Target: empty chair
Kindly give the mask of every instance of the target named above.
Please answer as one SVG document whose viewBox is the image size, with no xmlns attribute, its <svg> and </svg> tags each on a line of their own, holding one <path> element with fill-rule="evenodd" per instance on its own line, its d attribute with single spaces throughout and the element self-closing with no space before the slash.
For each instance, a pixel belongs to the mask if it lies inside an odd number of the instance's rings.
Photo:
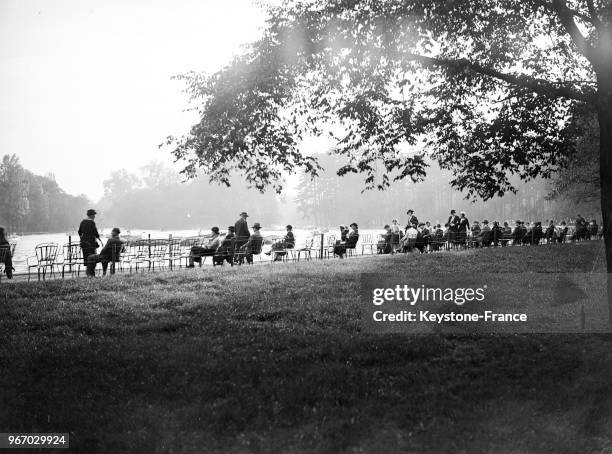
<svg viewBox="0 0 612 454">
<path fill-rule="evenodd" d="M 369 249 L 371 255 L 372 254 L 373 254 L 375 249 L 377 248 L 378 243 L 373 240 L 373 235 L 370 233 L 366 233 L 361 236 L 361 241 L 360 243 L 361 247 L 362 255 L 364 255 L 365 249 Z"/>
<path fill-rule="evenodd" d="M 297 261 L 299 261 L 301 257 L 302 253 L 303 254 L 305 259 L 310 261 L 312 258 L 311 254 L 313 249 L 314 241 L 314 237 L 309 238 L 311 239 L 306 240 L 306 241 L 303 247 L 296 249 L 295 250 L 296 257 Z"/>
<path fill-rule="evenodd" d="M 149 270 L 154 271 L 156 264 L 158 268 L 159 268 L 164 266 L 167 255 L 169 241 L 165 239 L 155 239 L 151 240 L 146 240 L 146 254 L 142 258 L 143 262 L 148 265 Z"/>
<path fill-rule="evenodd" d="M 59 250 L 59 246 L 55 243 L 44 243 L 36 246 L 35 249 L 35 255 L 27 258 L 28 280 L 30 280 L 31 272 L 33 269 L 37 269 L 37 274 L 39 281 L 42 274 L 43 280 L 44 280 L 48 270 L 51 276 L 54 276 L 54 268 L 58 265 L 57 260 Z"/>
<path fill-rule="evenodd" d="M 80 270 L 83 265 L 82 249 L 79 243 L 73 243 L 64 243 L 62 250 L 61 259 L 58 263 L 58 266 L 61 266 L 61 274 L 63 279 L 65 275 L 66 268 L 68 268 L 68 272 L 72 275 L 76 268 L 77 276 L 80 275 Z"/>
</svg>

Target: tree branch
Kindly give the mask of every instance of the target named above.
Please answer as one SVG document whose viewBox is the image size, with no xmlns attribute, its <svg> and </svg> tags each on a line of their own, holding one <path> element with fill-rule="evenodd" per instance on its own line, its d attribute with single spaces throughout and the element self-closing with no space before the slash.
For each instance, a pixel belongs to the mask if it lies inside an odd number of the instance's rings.
<svg viewBox="0 0 612 454">
<path fill-rule="evenodd" d="M 581 53 L 594 65 L 596 65 L 596 60 L 593 53 L 593 49 L 582 34 L 574 20 L 574 15 L 571 9 L 567 7 L 566 0 L 552 0 L 552 6 L 560 21 L 566 31 L 571 37 L 572 41 Z"/>
<path fill-rule="evenodd" d="M 442 66 L 468 69 L 477 73 L 501 80 L 509 84 L 529 89 L 534 92 L 550 96 L 567 98 L 592 103 L 594 100 L 590 94 L 578 91 L 571 87 L 555 84 L 542 79 L 538 79 L 523 75 L 515 75 L 504 73 L 500 71 L 471 62 L 466 59 L 455 60 L 431 57 L 411 53 L 405 55 L 406 58 L 417 61 L 425 65 L 432 66 Z"/>
<path fill-rule="evenodd" d="M 596 18 L 590 16 L 574 9 L 569 8 L 566 4 L 567 11 L 572 14 L 571 15 L 581 19 L 584 21 L 595 25 Z M 534 0 L 534 3 L 543 7 L 547 9 L 552 12 L 557 12 L 552 2 L 544 0 Z"/>
<path fill-rule="evenodd" d="M 587 6 L 591 20 L 591 21 L 595 27 L 599 30 L 600 30 L 605 27 L 604 26 L 602 22 L 599 18 L 593 0 L 586 0 Z"/>
</svg>

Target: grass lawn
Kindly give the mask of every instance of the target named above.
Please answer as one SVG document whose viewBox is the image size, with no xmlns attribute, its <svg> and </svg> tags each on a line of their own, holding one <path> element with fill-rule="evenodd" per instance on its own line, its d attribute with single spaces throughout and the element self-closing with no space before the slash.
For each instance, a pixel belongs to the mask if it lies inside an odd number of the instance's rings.
<svg viewBox="0 0 612 454">
<path fill-rule="evenodd" d="M 0 285 L 0 432 L 69 432 L 73 452 L 276 452 L 460 452 L 565 453 L 612 452 L 612 336 L 607 334 L 523 335 L 379 335 L 362 332 L 359 321 L 359 272 L 379 272 L 406 276 L 414 269 L 448 273 L 461 269 L 476 273 L 559 272 L 604 271 L 602 243 L 591 243 L 497 249 L 423 255 L 402 255 L 306 263 L 198 269 L 87 279 Z"/>
</svg>

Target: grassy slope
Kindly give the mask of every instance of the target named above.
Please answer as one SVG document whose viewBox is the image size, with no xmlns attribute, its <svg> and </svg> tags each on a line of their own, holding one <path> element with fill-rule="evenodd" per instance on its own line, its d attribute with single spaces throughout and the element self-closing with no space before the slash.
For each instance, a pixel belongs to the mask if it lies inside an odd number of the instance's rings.
<svg viewBox="0 0 612 454">
<path fill-rule="evenodd" d="M 361 333 L 358 324 L 358 272 L 408 273 L 415 267 L 449 273 L 460 268 L 475 272 L 513 272 L 530 271 L 567 272 L 603 270 L 600 243 L 500 249 L 449 254 L 415 255 L 235 268 L 200 269 L 91 280 L 84 279 L 0 286 L 0 431 L 71 431 L 71 444 L 86 452 L 355 452 L 612 452 L 612 336 L 604 335 L 377 336 Z"/>
</svg>

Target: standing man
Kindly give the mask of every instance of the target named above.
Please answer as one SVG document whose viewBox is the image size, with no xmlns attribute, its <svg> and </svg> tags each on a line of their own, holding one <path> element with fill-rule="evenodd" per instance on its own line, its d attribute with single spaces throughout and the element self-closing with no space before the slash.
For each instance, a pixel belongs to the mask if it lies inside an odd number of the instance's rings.
<svg viewBox="0 0 612 454">
<path fill-rule="evenodd" d="M 448 221 L 448 232 L 449 242 L 452 244 L 456 243 L 457 238 L 457 234 L 459 230 L 460 218 L 456 215 L 456 211 L 452 208 Z"/>
<path fill-rule="evenodd" d="M 243 245 L 247 243 L 250 237 L 250 232 L 248 227 L 247 220 L 248 214 L 245 212 L 240 212 L 240 218 L 236 221 L 235 226 L 235 246 L 237 250 Z"/>
<path fill-rule="evenodd" d="M 467 241 L 468 235 L 470 231 L 470 224 L 465 212 L 462 211 L 460 215 L 459 226 L 458 231 L 459 229 L 459 241 L 463 244 L 467 244 Z"/>
<path fill-rule="evenodd" d="M 84 264 L 87 268 L 88 263 L 87 258 L 91 255 L 95 254 L 98 246 L 98 241 L 100 237 L 94 220 L 97 213 L 94 209 L 89 209 L 86 214 L 87 218 L 81 221 L 78 231 Z"/>
<path fill-rule="evenodd" d="M 408 223 L 405 230 L 409 230 L 408 229 L 410 226 L 414 225 L 418 226 L 419 222 L 417 217 L 414 215 L 414 211 L 411 209 L 410 208 L 407 212 L 408 218 Z"/>
</svg>

